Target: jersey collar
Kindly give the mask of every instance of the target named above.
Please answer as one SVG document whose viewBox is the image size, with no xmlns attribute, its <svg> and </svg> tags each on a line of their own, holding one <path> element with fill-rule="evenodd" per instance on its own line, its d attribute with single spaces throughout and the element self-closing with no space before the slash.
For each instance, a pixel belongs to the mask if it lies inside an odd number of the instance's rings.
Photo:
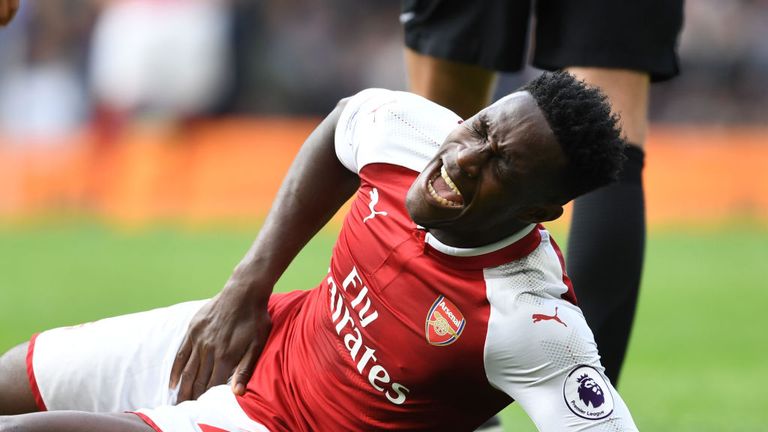
<svg viewBox="0 0 768 432">
<path fill-rule="evenodd" d="M 492 244 L 471 248 L 460 248 L 447 245 L 441 242 L 427 231 L 425 237 L 426 251 L 437 259 L 457 268 L 487 268 L 499 266 L 507 262 L 521 258 L 529 254 L 538 247 L 541 237 L 537 224 L 531 224 L 512 235 Z"/>
</svg>

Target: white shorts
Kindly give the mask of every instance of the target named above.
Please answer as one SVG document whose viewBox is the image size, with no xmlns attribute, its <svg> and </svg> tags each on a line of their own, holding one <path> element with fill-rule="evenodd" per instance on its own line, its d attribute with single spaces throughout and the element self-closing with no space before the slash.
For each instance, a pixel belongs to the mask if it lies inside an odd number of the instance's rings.
<svg viewBox="0 0 768 432">
<path fill-rule="evenodd" d="M 210 389 L 196 401 L 190 401 L 174 406 L 176 395 L 169 387 L 170 373 L 175 355 L 193 316 L 208 301 L 195 301 L 139 313 L 115 317 L 85 324 L 46 331 L 32 338 L 27 357 L 28 374 L 32 390 L 40 410 L 72 410 L 94 412 L 134 412 L 157 431 L 201 432 L 222 430 L 264 432 L 267 428 L 248 418 L 227 385 Z"/>
<path fill-rule="evenodd" d="M 251 419 L 244 413 L 228 385 L 220 385 L 210 389 L 194 401 L 186 401 L 175 406 L 167 405 L 161 406 L 154 409 L 141 409 L 134 412 L 146 423 L 158 432 L 231 432 L 270 432 L 265 426 Z"/>
</svg>

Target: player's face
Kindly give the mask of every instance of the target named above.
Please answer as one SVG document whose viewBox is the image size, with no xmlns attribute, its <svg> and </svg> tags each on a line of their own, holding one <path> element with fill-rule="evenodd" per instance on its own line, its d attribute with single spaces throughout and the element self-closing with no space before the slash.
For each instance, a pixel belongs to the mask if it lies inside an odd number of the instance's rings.
<svg viewBox="0 0 768 432">
<path fill-rule="evenodd" d="M 561 204 L 545 197 L 555 196 L 567 160 L 543 114 L 530 94 L 526 92 L 517 92 L 506 97 L 467 120 L 450 133 L 436 155 L 428 164 L 411 187 L 407 195 L 406 206 L 413 220 L 426 228 L 442 241 L 451 245 L 468 247 L 491 243 L 510 235 L 530 223 L 554 219 L 562 213 Z"/>
</svg>

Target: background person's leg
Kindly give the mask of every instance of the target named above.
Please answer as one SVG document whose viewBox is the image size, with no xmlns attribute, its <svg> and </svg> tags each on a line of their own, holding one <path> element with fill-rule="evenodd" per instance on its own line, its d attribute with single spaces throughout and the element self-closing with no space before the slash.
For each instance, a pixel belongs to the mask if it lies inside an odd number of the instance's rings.
<svg viewBox="0 0 768 432">
<path fill-rule="evenodd" d="M 103 414 L 68 411 L 60 411 L 58 412 L 45 412 L 6 417 L 0 417 L 0 432 L 86 432 L 152 432 L 155 430 L 146 424 L 136 415 L 127 413 Z"/>
<path fill-rule="evenodd" d="M 420 54 L 406 47 L 405 56 L 409 82 L 409 90 L 452 110 L 464 119 L 472 116 L 489 104 L 495 87 L 496 75 L 494 71 L 475 65 L 460 63 Z"/>
<path fill-rule="evenodd" d="M 643 265 L 646 227 L 642 171 L 644 159 L 643 147 L 647 128 L 648 95 L 650 82 L 648 74 L 626 70 L 591 68 L 568 68 L 569 72 L 593 85 L 600 87 L 608 96 L 615 110 L 621 117 L 622 129 L 631 146 L 626 153 L 628 158 L 618 182 L 581 197 L 575 201 L 568 245 L 568 273 L 573 281 L 580 305 L 593 332 L 609 379 L 616 385 L 626 351 L 636 306 Z"/>
<path fill-rule="evenodd" d="M 13 348 L 0 357 L 0 415 L 22 414 L 38 411 L 33 394 L 30 388 L 26 365 L 26 360 L 28 343 L 24 343 Z"/>
<path fill-rule="evenodd" d="M 648 122 L 647 118 L 650 83 L 650 78 L 647 73 L 629 70 L 591 67 L 567 67 L 567 71 L 590 84 L 599 87 L 608 97 L 613 108 L 621 117 L 622 132 L 631 144 L 643 148 L 646 135 Z"/>
</svg>

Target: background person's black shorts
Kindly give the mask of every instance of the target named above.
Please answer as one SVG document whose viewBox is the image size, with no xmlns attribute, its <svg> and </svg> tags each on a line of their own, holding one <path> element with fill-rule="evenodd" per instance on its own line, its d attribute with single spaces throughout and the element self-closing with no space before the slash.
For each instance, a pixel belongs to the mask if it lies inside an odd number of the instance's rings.
<svg viewBox="0 0 768 432">
<path fill-rule="evenodd" d="M 678 64 L 675 50 L 683 18 L 683 0 L 537 0 L 532 7 L 532 0 L 403 0 L 401 20 L 404 25 L 406 46 L 422 54 L 506 72 L 517 71 L 524 65 L 531 8 L 534 7 L 534 39 L 531 44 L 533 66 L 548 70 L 556 70 L 571 66 L 587 66 L 628 69 L 648 72 L 654 81 L 669 79 L 678 74 Z"/>
</svg>

